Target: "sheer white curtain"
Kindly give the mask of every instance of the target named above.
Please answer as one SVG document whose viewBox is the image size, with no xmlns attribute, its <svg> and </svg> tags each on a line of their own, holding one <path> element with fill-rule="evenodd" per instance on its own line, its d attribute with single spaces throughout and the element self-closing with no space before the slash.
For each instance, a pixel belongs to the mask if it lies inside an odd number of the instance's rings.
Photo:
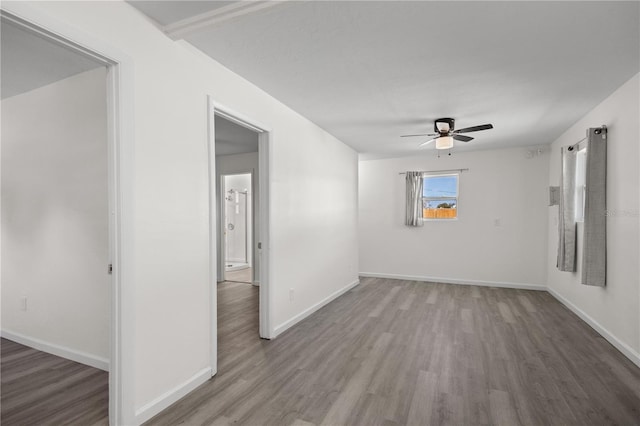
<svg viewBox="0 0 640 426">
<path fill-rule="evenodd" d="M 606 283 L 606 220 L 607 216 L 606 203 L 607 145 L 607 130 L 605 126 L 597 128 L 591 128 L 587 130 L 586 166 L 584 212 L 584 232 L 582 242 L 582 249 L 581 284 L 604 287 Z M 562 164 L 560 182 L 559 221 L 559 235 L 557 264 L 558 270 L 576 272 L 576 214 L 575 197 L 577 145 L 561 148 Z"/>
<path fill-rule="evenodd" d="M 567 271 L 572 272 L 576 271 L 576 234 L 575 195 L 576 173 L 576 164 L 577 150 L 573 147 L 561 147 L 561 154 L 562 161 L 561 165 L 560 186 L 559 215 L 559 221 L 558 225 L 559 237 L 557 257 L 557 266 L 560 271 Z"/>
<path fill-rule="evenodd" d="M 422 203 L 423 181 L 423 173 L 414 171 L 406 171 L 406 208 L 405 225 L 411 227 L 418 227 L 423 225 L 423 208 Z"/>
</svg>

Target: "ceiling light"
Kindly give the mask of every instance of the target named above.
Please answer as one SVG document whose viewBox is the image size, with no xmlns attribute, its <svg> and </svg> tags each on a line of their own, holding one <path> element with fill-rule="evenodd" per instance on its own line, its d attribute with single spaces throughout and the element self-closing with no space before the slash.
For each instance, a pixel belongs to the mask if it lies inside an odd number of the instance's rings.
<svg viewBox="0 0 640 426">
<path fill-rule="evenodd" d="M 453 147 L 453 137 L 449 136 L 444 136 L 436 139 L 436 149 L 449 149 Z"/>
</svg>

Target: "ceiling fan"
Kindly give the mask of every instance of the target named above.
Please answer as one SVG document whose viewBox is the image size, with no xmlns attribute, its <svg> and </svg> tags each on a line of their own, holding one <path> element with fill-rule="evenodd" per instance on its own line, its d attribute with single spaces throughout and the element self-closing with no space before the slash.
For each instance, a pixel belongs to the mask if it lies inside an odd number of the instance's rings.
<svg viewBox="0 0 640 426">
<path fill-rule="evenodd" d="M 401 137 L 433 136 L 434 137 L 420 144 L 419 147 L 422 147 L 434 141 L 436 142 L 436 149 L 448 149 L 453 147 L 453 140 L 464 142 L 469 142 L 475 138 L 460 134 L 462 133 L 466 133 L 492 129 L 494 125 L 490 124 L 487 124 L 469 127 L 457 130 L 455 130 L 455 119 L 451 118 L 440 118 L 435 120 L 434 125 L 434 129 L 435 133 L 403 135 Z"/>
</svg>

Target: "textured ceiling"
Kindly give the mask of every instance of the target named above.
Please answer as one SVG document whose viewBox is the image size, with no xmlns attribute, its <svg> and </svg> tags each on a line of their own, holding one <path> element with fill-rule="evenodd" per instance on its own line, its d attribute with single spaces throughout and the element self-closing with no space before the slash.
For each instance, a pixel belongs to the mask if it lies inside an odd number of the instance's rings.
<svg viewBox="0 0 640 426">
<path fill-rule="evenodd" d="M 1 87 L 2 99 L 21 94 L 89 70 L 102 66 L 102 64 L 69 49 L 38 36 L 2 19 L 0 25 L 1 51 Z"/>
<path fill-rule="evenodd" d="M 229 155 L 253 152 L 258 152 L 258 133 L 252 131 L 229 121 L 221 117 L 215 116 L 215 150 L 216 156 L 225 155 Z"/>
<path fill-rule="evenodd" d="M 288 3 L 221 23 L 187 37 L 188 41 L 230 69 L 254 83 L 359 151 L 362 158 L 412 155 L 422 139 L 399 138 L 401 134 L 431 132 L 433 119 L 454 116 L 458 128 L 491 122 L 496 129 L 473 134 L 477 139 L 467 144 L 456 142 L 456 149 L 480 149 L 550 143 L 581 117 L 639 71 L 640 4 L 636 2 L 520 2 L 346 1 L 309 1 Z"/>
<path fill-rule="evenodd" d="M 208 1 L 204 0 L 194 1 L 172 1 L 168 0 L 158 1 L 136 0 L 127 0 L 127 2 L 160 24 L 165 25 L 200 14 L 208 12 L 228 5 L 234 3 L 234 1 Z"/>
</svg>

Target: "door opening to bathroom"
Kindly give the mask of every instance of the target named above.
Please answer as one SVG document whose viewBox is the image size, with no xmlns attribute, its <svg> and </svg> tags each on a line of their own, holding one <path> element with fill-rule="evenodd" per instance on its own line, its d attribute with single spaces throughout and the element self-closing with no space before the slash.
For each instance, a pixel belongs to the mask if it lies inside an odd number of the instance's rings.
<svg viewBox="0 0 640 426">
<path fill-rule="evenodd" d="M 253 283 L 253 254 L 251 249 L 253 245 L 253 225 L 254 221 L 252 179 L 252 173 L 222 175 L 222 189 L 223 199 L 221 215 L 223 219 L 223 230 L 224 280 L 236 282 Z"/>
<path fill-rule="evenodd" d="M 210 117 L 209 125 L 210 217 L 211 291 L 211 314 L 210 355 L 213 375 L 218 372 L 218 365 L 228 367 L 239 352 L 250 351 L 264 338 L 268 339 L 272 337 L 271 321 L 269 267 L 269 163 L 270 129 L 215 103 L 210 99 L 209 109 Z"/>
</svg>

